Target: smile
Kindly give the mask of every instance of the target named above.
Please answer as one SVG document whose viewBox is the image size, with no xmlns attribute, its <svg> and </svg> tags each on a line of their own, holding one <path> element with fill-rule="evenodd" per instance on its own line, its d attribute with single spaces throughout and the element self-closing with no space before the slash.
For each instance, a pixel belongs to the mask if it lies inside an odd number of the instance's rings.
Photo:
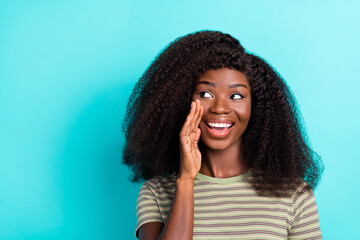
<svg viewBox="0 0 360 240">
<path fill-rule="evenodd" d="M 212 136 L 217 138 L 221 137 L 225 137 L 231 131 L 232 127 L 235 124 L 228 122 L 212 122 L 208 121 L 210 122 L 205 122 L 206 124 L 206 129 L 208 133 Z"/>
</svg>

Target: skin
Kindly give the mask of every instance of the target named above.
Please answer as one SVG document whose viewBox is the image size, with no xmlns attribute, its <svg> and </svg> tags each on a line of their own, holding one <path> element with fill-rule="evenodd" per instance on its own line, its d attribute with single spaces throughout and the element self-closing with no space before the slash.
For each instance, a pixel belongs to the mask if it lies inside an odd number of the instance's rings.
<svg viewBox="0 0 360 240">
<path fill-rule="evenodd" d="M 175 240 L 180 239 L 185 240 L 192 239 L 193 235 L 194 207 L 194 183 L 196 176 L 199 172 L 209 176 L 223 178 L 232 177 L 244 173 L 249 169 L 242 163 L 241 150 L 241 137 L 245 130 L 249 121 L 251 113 L 251 95 L 250 86 L 244 74 L 236 70 L 226 68 L 222 68 L 217 70 L 208 70 L 198 81 L 193 94 L 193 100 L 190 112 L 179 134 L 180 140 L 180 170 L 176 182 L 175 195 L 167 222 L 165 224 L 157 222 L 147 223 L 140 227 L 139 232 L 139 239 L 143 240 L 168 239 Z M 205 122 L 214 121 L 225 121 L 234 123 L 227 135 L 222 137 L 217 137 L 211 134 Z M 198 145 L 200 137 L 205 146 L 200 152 Z"/>
<path fill-rule="evenodd" d="M 251 92 L 249 83 L 245 75 L 237 70 L 224 68 L 216 70 L 208 70 L 199 80 L 194 91 L 193 100 L 199 99 L 204 109 L 204 114 L 199 126 L 202 132 L 201 137 L 205 147 L 202 149 L 203 161 L 200 171 L 202 174 L 218 178 L 226 178 L 236 176 L 246 172 L 249 168 L 242 164 L 241 147 L 241 137 L 245 131 L 249 121 L 251 113 Z M 206 121 L 216 121 L 218 120 L 222 121 L 226 120 L 234 123 L 229 134 L 223 138 L 215 138 L 209 133 Z"/>
</svg>

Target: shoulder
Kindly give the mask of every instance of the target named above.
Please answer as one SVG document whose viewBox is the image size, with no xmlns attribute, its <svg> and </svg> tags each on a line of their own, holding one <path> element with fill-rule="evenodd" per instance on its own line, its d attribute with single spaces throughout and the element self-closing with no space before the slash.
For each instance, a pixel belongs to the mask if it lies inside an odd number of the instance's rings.
<svg viewBox="0 0 360 240">
<path fill-rule="evenodd" d="M 167 211 L 169 211 L 172 198 L 173 198 L 176 180 L 176 175 L 170 175 L 168 176 L 155 176 L 144 182 L 140 188 L 137 201 L 136 209 L 137 217 L 136 236 L 138 236 L 138 231 L 140 227 L 146 223 L 157 222 L 164 223 L 167 215 Z"/>
<path fill-rule="evenodd" d="M 315 197 L 312 187 L 306 182 L 304 180 L 303 182 L 299 184 L 297 188 L 293 191 L 292 198 L 293 209 L 293 213 L 295 217 L 295 218 L 300 215 L 299 214 L 310 211 L 314 211 L 317 209 Z"/>
<path fill-rule="evenodd" d="M 303 181 L 299 183 L 293 191 L 292 194 L 292 198 L 294 202 L 300 198 L 308 196 L 314 196 L 313 190 L 311 186 L 305 181 Z"/>
<path fill-rule="evenodd" d="M 317 206 L 313 190 L 311 186 L 308 183 L 304 182 L 297 187 L 293 193 L 292 198 L 291 226 L 289 234 L 289 239 L 310 239 L 310 235 L 312 239 L 322 239 L 322 236 L 319 224 L 319 219 Z"/>
<path fill-rule="evenodd" d="M 139 195 L 144 194 L 151 194 L 155 196 L 156 196 L 162 193 L 170 193 L 175 189 L 176 183 L 176 174 L 170 174 L 172 175 L 164 176 L 156 176 L 144 182 L 141 187 L 139 193 Z"/>
</svg>

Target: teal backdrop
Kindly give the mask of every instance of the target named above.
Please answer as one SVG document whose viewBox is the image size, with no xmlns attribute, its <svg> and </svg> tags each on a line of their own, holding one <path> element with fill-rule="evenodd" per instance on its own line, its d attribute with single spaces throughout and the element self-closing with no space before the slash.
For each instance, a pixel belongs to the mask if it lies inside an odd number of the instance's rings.
<svg viewBox="0 0 360 240">
<path fill-rule="evenodd" d="M 0 239 L 18 240 L 23 239 L 49 240 L 68 239 L 133 239 L 136 221 L 135 206 L 140 184 L 129 183 L 130 171 L 121 163 L 124 138 L 121 127 L 127 100 L 135 83 L 159 52 L 171 41 L 178 37 L 195 31 L 207 29 L 224 31 L 239 39 L 246 49 L 267 59 L 285 79 L 297 98 L 312 146 L 322 157 L 326 167 L 321 183 L 315 192 L 320 215 L 320 224 L 325 239 L 360 239 L 358 220 L 360 213 L 359 201 L 360 167 L 360 102 L 359 98 L 360 78 L 360 1 L 314 1 L 304 0 L 252 1 L 230 0 L 168 1 L 70 0 L 56 1 L 34 0 L 1 0 L 0 5 Z"/>
</svg>

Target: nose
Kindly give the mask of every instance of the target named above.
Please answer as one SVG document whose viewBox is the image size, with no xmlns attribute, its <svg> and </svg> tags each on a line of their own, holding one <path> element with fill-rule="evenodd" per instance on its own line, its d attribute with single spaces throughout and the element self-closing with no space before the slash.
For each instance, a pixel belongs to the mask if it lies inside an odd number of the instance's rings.
<svg viewBox="0 0 360 240">
<path fill-rule="evenodd" d="M 213 102 L 209 109 L 210 112 L 216 114 L 229 114 L 231 111 L 231 109 L 228 104 L 227 99 L 221 98 L 215 98 L 213 101 Z"/>
</svg>

